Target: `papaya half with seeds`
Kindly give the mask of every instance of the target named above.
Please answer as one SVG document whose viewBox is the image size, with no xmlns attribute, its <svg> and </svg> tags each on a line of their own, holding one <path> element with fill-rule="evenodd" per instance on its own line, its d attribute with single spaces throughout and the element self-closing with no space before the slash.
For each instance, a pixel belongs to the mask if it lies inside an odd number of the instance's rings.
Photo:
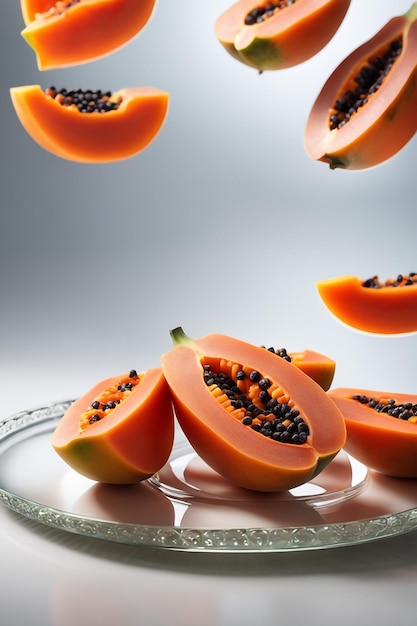
<svg viewBox="0 0 417 626">
<path fill-rule="evenodd" d="M 59 0 L 21 0 L 21 9 L 26 26 L 20 34 L 35 52 L 39 70 L 49 70 L 88 62 L 115 51 L 132 39 L 142 30 L 149 20 L 154 10 L 155 0 Z"/>
<path fill-rule="evenodd" d="M 369 40 L 355 50 L 338 66 L 327 80 L 313 105 L 306 125 L 304 141 L 307 154 L 313 159 L 329 164 L 331 169 L 342 168 L 352 170 L 360 170 L 377 166 L 397 154 L 413 137 L 417 130 L 417 118 L 415 114 L 417 106 L 417 4 L 415 2 L 405 15 L 393 18 Z"/>
<path fill-rule="evenodd" d="M 239 61 L 260 71 L 284 69 L 302 63 L 316 54 L 327 44 L 337 31 L 345 16 L 350 4 L 350 0 L 277 0 L 273 2 L 262 0 L 239 0 L 218 18 L 215 24 L 215 35 L 226 51 Z"/>
<path fill-rule="evenodd" d="M 338 388 L 327 392 L 344 417 L 347 431 L 345 450 L 353 457 L 370 468 L 383 474 L 395 477 L 406 478 L 417 478 L 417 395 L 376 391 L 364 389 Z"/>
<path fill-rule="evenodd" d="M 61 419 L 52 435 L 51 444 L 60 457 L 72 468 L 88 478 L 98 482 L 113 484 L 134 484 L 146 479 L 159 470 L 166 462 L 173 446 L 174 428 L 174 414 L 168 387 L 160 367 L 151 369 L 139 374 L 134 370 L 125 375 L 108 378 L 100 382 L 72 404 Z"/>
<path fill-rule="evenodd" d="M 383 335 L 411 333 L 417 331 L 417 274 L 413 272 L 407 275 L 398 275 L 396 279 L 389 279 L 383 282 L 379 281 L 377 276 L 364 280 L 354 276 L 342 276 L 317 282 L 317 288 L 320 296 L 327 308 L 338 320 L 351 327 L 364 332 Z"/>
<path fill-rule="evenodd" d="M 164 124 L 168 109 L 169 93 L 153 87 L 126 88 L 113 93 L 109 92 L 80 90 L 56 90 L 55 86 L 44 91 L 37 85 L 10 88 L 11 99 L 17 115 L 22 125 L 35 142 L 46 150 L 57 156 L 72 161 L 90 163 L 102 163 L 116 161 L 133 157 L 147 147 L 156 137 Z"/>
<path fill-rule="evenodd" d="M 288 352 L 284 349 L 276 350 L 272 348 L 268 348 L 268 350 L 274 352 L 292 363 L 304 372 L 314 380 L 326 391 L 330 388 L 335 374 L 336 362 L 328 356 L 309 349 L 297 352 Z"/>
<path fill-rule="evenodd" d="M 225 335 L 213 334 L 194 341 L 188 338 L 180 327 L 171 331 L 175 346 L 162 357 L 163 372 L 171 391 L 176 416 L 185 435 L 196 452 L 207 465 L 234 485 L 252 490 L 268 492 L 287 490 L 309 481 L 326 467 L 343 446 L 345 441 L 345 427 L 342 415 L 321 387 L 307 375 L 291 363 L 262 348 Z"/>
</svg>

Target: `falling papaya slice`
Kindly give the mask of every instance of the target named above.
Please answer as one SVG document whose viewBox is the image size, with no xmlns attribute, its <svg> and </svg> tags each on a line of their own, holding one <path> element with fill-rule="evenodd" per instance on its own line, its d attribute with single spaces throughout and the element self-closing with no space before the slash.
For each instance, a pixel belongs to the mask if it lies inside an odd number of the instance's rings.
<svg viewBox="0 0 417 626">
<path fill-rule="evenodd" d="M 233 484 L 247 489 L 270 492 L 286 490 L 307 482 L 323 470 L 343 446 L 345 441 L 345 427 L 343 417 L 322 388 L 299 368 L 259 346 L 255 346 L 229 336 L 214 334 L 193 341 L 186 336 L 180 327 L 171 331 L 175 347 L 162 357 L 164 375 L 171 390 L 176 417 L 191 445 L 205 463 Z"/>
<path fill-rule="evenodd" d="M 345 419 L 347 434 L 345 449 L 350 455 L 370 468 L 381 473 L 392 476 L 406 478 L 417 478 L 417 395 L 348 388 L 340 388 L 327 392 L 341 412 Z"/>
<path fill-rule="evenodd" d="M 161 368 L 152 368 L 142 374 L 132 370 L 127 374 L 106 379 L 100 382 L 80 398 L 73 403 L 59 422 L 52 436 L 51 443 L 56 452 L 68 465 L 79 473 L 94 481 L 112 484 L 134 484 L 146 479 L 161 468 L 166 462 L 172 449 L 174 432 L 174 418 L 169 389 L 163 376 Z"/>
<path fill-rule="evenodd" d="M 155 0 L 21 0 L 21 9 L 26 26 L 21 34 L 35 52 L 39 70 L 48 70 L 92 61 L 116 50 L 136 36 L 148 22 L 154 10 Z"/>
<path fill-rule="evenodd" d="M 296 366 L 308 375 L 314 380 L 326 391 L 330 388 L 335 374 L 336 362 L 328 356 L 309 349 L 296 352 L 287 352 L 286 348 L 275 349 L 274 347 L 261 346 L 274 353 L 288 361 L 292 362 Z"/>
<path fill-rule="evenodd" d="M 327 308 L 338 320 L 351 327 L 364 332 L 384 335 L 409 333 L 417 331 L 417 274 L 413 272 L 407 275 L 400 274 L 394 279 L 389 279 L 383 282 L 376 276 L 363 280 L 353 276 L 342 276 L 318 282 L 317 287 L 319 294 Z"/>
<path fill-rule="evenodd" d="M 48 151 L 59 157 L 77 162 L 98 163 L 122 160 L 136 155 L 150 144 L 156 137 L 164 123 L 168 111 L 169 93 L 156 88 L 150 87 L 127 88 L 113 93 L 99 90 L 61 90 L 51 87 L 43 91 L 39 85 L 10 88 L 11 99 L 20 122 L 35 142 Z"/>
<path fill-rule="evenodd" d="M 413 137 L 417 130 L 417 118 L 415 114 L 417 106 L 417 3 L 404 15 L 393 18 L 369 40 L 354 51 L 335 69 L 321 90 L 310 112 L 305 131 L 305 148 L 310 158 L 329 164 L 331 169 L 339 168 L 359 170 L 377 166 L 397 154 Z"/>
<path fill-rule="evenodd" d="M 226 51 L 239 61 L 260 71 L 284 69 L 304 62 L 320 51 L 333 37 L 343 20 L 350 4 L 350 0 L 278 0 L 274 2 L 262 0 L 239 0 L 223 13 L 215 22 L 215 35 Z"/>
</svg>

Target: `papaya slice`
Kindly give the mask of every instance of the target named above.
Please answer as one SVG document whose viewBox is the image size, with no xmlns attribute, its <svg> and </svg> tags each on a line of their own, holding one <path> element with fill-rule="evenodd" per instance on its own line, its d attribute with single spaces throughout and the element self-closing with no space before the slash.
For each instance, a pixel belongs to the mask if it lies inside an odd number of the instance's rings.
<svg viewBox="0 0 417 626">
<path fill-rule="evenodd" d="M 313 159 L 328 164 L 331 169 L 342 168 L 350 170 L 360 170 L 377 166 L 397 154 L 413 137 L 417 130 L 417 119 L 415 113 L 417 106 L 417 91 L 416 87 L 417 73 L 417 3 L 404 15 L 393 18 L 369 40 L 360 46 L 342 61 L 325 83 L 312 107 L 306 126 L 304 141 L 307 154 Z"/>
<path fill-rule="evenodd" d="M 347 438 L 344 448 L 350 455 L 370 468 L 383 474 L 403 478 L 417 478 L 417 395 L 376 391 L 364 389 L 338 388 L 327 392 L 344 417 L 347 431 Z"/>
<path fill-rule="evenodd" d="M 345 425 L 341 414 L 322 388 L 296 366 L 264 349 L 225 335 L 213 334 L 194 341 L 188 338 L 180 327 L 171 331 L 175 346 L 161 358 L 165 377 L 170 388 L 176 416 L 185 435 L 196 452 L 207 465 L 234 485 L 252 490 L 269 492 L 287 490 L 307 482 L 323 470 L 345 444 Z"/>
<path fill-rule="evenodd" d="M 49 70 L 88 62 L 113 52 L 135 37 L 150 20 L 156 0 L 21 0 L 22 15 L 26 26 L 20 33 L 35 53 L 39 70 Z"/>
<path fill-rule="evenodd" d="M 17 115 L 22 125 L 35 142 L 46 150 L 59 157 L 76 162 L 95 163 L 111 162 L 129 158 L 139 153 L 153 141 L 163 126 L 168 111 L 169 93 L 153 87 L 126 88 L 113 93 L 89 90 L 58 90 L 54 87 L 43 90 L 37 85 L 10 88 L 11 99 Z"/>
<path fill-rule="evenodd" d="M 272 347 L 266 348 L 266 346 L 261 346 L 268 350 L 289 361 L 308 375 L 314 380 L 326 391 L 330 388 L 335 374 L 336 362 L 328 356 L 309 349 L 296 352 L 287 352 L 286 348 L 282 348 L 276 349 Z"/>
<path fill-rule="evenodd" d="M 333 37 L 343 20 L 350 5 L 350 0 L 279 0 L 273 2 L 262 0 L 238 0 L 217 19 L 214 30 L 217 38 L 229 54 L 239 61 L 261 72 L 265 70 L 279 70 L 300 64 L 319 52 Z"/>
<path fill-rule="evenodd" d="M 364 332 L 383 335 L 411 333 L 417 331 L 417 274 L 412 272 L 407 275 L 400 274 L 394 279 L 389 279 L 384 282 L 379 281 L 377 276 L 364 280 L 354 276 L 342 276 L 317 282 L 318 292 L 327 308 L 338 320 L 351 327 Z"/>
<path fill-rule="evenodd" d="M 72 468 L 88 478 L 98 482 L 113 484 L 133 484 L 143 481 L 161 468 L 166 462 L 173 446 L 174 426 L 174 415 L 168 387 L 163 376 L 162 370 L 159 366 L 139 374 L 133 369 L 127 374 L 108 378 L 98 383 L 84 395 L 73 403 L 59 422 L 52 435 L 51 444 L 60 457 Z"/>
</svg>

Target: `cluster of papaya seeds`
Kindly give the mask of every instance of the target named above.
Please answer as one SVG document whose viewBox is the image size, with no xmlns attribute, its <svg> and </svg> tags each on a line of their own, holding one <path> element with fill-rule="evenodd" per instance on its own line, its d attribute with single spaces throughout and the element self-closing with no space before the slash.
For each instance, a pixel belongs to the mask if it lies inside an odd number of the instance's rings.
<svg viewBox="0 0 417 626">
<path fill-rule="evenodd" d="M 152 87 L 129 87 L 116 92 L 88 89 L 57 89 L 53 86 L 43 90 L 38 84 L 10 88 L 11 99 L 19 120 L 29 135 L 40 147 L 61 158 L 82 163 L 100 163 L 117 161 L 135 156 L 149 145 L 159 133 L 166 119 L 170 95 L 165 91 Z M 135 37 L 149 21 L 153 12 L 156 0 L 58 0 L 20 0 L 25 27 L 21 34 L 35 52 L 39 70 L 50 70 L 89 62 L 114 52 Z"/>
</svg>

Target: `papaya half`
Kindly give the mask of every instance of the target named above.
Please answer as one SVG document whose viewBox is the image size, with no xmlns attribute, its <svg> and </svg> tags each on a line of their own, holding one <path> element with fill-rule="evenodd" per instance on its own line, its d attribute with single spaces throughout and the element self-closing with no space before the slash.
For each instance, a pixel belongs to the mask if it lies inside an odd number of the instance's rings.
<svg viewBox="0 0 417 626">
<path fill-rule="evenodd" d="M 389 279 L 384 282 L 379 281 L 377 276 L 364 280 L 354 276 L 342 276 L 317 282 L 317 288 L 320 296 L 327 308 L 338 320 L 351 327 L 364 332 L 386 335 L 408 333 L 417 331 L 417 274 L 413 272 L 407 275 L 399 275 L 394 279 Z"/>
<path fill-rule="evenodd" d="M 59 0 L 21 0 L 21 6 L 25 27 L 21 32 L 22 36 L 35 52 L 39 70 L 49 70 L 88 62 L 115 51 L 136 36 L 148 22 L 154 10 L 155 0 Z"/>
<path fill-rule="evenodd" d="M 139 374 L 133 369 L 127 374 L 108 378 L 100 382 L 72 404 L 61 419 L 52 435 L 51 444 L 60 457 L 72 468 L 88 478 L 98 482 L 113 484 L 135 484 L 149 477 L 161 468 L 166 462 L 173 446 L 174 428 L 174 416 L 169 390 L 160 367 Z"/>
<path fill-rule="evenodd" d="M 59 157 L 77 162 L 96 163 L 116 161 L 129 158 L 139 153 L 153 141 L 163 126 L 168 111 L 169 93 L 153 87 L 126 88 L 113 93 L 99 90 L 58 90 L 54 87 L 43 90 L 37 85 L 10 88 L 11 99 L 17 115 L 22 125 L 35 142 L 46 150 Z"/>
<path fill-rule="evenodd" d="M 273 2 L 262 0 L 238 0 L 217 19 L 214 30 L 216 37 L 230 55 L 239 61 L 260 71 L 284 69 L 304 62 L 320 51 L 335 34 L 343 20 L 350 4 L 350 0 L 283 0 Z"/>
<path fill-rule="evenodd" d="M 296 352 L 287 352 L 286 348 L 276 349 L 271 346 L 268 350 L 289 361 L 308 375 L 314 380 L 326 391 L 330 388 L 335 374 L 336 362 L 328 356 L 309 349 Z"/>
<path fill-rule="evenodd" d="M 383 163 L 398 153 L 413 137 L 417 130 L 417 118 L 415 114 L 417 102 L 417 4 L 415 2 L 405 15 L 393 18 L 370 39 L 355 50 L 340 63 L 327 80 L 313 105 L 306 124 L 304 140 L 306 152 L 312 159 L 329 164 L 331 169 L 342 168 L 352 170 L 366 169 Z"/>
<path fill-rule="evenodd" d="M 353 457 L 370 468 L 383 474 L 395 477 L 406 478 L 417 478 L 417 395 L 376 391 L 363 389 L 337 388 L 327 393 L 341 412 L 345 420 L 347 436 L 344 448 Z"/>
<path fill-rule="evenodd" d="M 188 338 L 180 327 L 171 331 L 175 346 L 161 358 L 164 375 L 170 388 L 176 416 L 185 435 L 196 452 L 207 465 L 234 485 L 252 490 L 268 492 L 287 490 L 309 481 L 324 469 L 344 445 L 346 432 L 342 415 L 323 389 L 311 378 L 291 363 L 262 348 L 225 335 L 212 334 L 194 341 Z"/>
</svg>

